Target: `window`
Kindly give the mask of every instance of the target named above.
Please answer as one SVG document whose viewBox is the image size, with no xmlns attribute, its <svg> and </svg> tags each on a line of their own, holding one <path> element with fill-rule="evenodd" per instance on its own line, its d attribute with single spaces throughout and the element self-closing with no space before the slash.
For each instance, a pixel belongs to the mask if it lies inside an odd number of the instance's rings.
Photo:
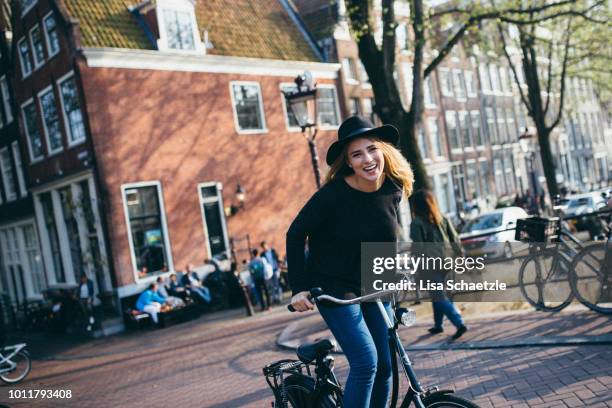
<svg viewBox="0 0 612 408">
<path fill-rule="evenodd" d="M 496 65 L 494 64 L 490 64 L 488 68 L 489 68 L 489 71 L 491 83 L 491 88 L 493 92 L 498 92 L 501 90 L 500 87 L 499 72 Z"/>
<path fill-rule="evenodd" d="M 372 123 L 376 123 L 376 116 L 374 112 L 373 111 L 373 106 L 372 99 L 370 98 L 363 98 L 362 100 L 363 112 L 363 116 L 364 116 L 369 119 Z"/>
<path fill-rule="evenodd" d="M 470 111 L 471 123 L 472 131 L 472 135 L 477 146 L 484 146 L 484 142 L 483 135 L 481 131 L 480 112 L 476 110 L 472 110 L 474 111 Z"/>
<path fill-rule="evenodd" d="M 263 110 L 263 103 L 261 97 L 260 87 L 258 83 L 232 82 L 230 85 L 237 130 L 240 133 L 258 133 L 266 131 L 265 120 Z"/>
<path fill-rule="evenodd" d="M 511 85 L 509 80 L 508 71 L 506 67 L 500 67 L 499 69 L 501 85 L 502 90 L 507 93 L 511 93 L 512 92 Z"/>
<path fill-rule="evenodd" d="M 21 197 L 27 196 L 27 191 L 25 183 L 20 152 L 19 146 L 17 141 L 13 141 L 11 145 L 17 176 Z"/>
<path fill-rule="evenodd" d="M 199 185 L 199 194 L 203 220 L 204 230 L 207 240 L 210 257 L 228 254 L 229 242 L 225 217 L 223 209 L 223 205 L 221 191 L 221 185 L 217 183 L 204 183 Z"/>
<path fill-rule="evenodd" d="M 478 68 L 480 79 L 481 86 L 484 93 L 490 93 L 492 89 L 491 88 L 491 84 L 488 72 L 486 65 L 482 64 L 480 64 Z"/>
<path fill-rule="evenodd" d="M 466 162 L 466 175 L 468 187 L 473 198 L 475 196 L 480 197 L 481 195 L 480 186 L 479 182 L 479 178 L 477 174 L 477 167 L 476 162 Z"/>
<path fill-rule="evenodd" d="M 477 95 L 475 86 L 474 81 L 473 73 L 474 72 L 465 70 L 463 76 L 464 76 L 466 92 L 468 97 L 476 97 Z"/>
<path fill-rule="evenodd" d="M 505 110 L 506 114 L 507 114 L 506 119 L 506 123 L 508 130 L 509 138 L 509 142 L 514 142 L 518 140 L 519 133 L 516 127 L 512 108 L 510 108 Z"/>
<path fill-rule="evenodd" d="M 2 174 L 2 179 L 4 186 L 7 201 L 13 201 L 17 199 L 17 187 L 13 173 L 13 168 L 11 160 L 11 155 L 8 147 L 4 147 L 6 148 L 0 149 L 0 171 Z"/>
<path fill-rule="evenodd" d="M 495 177 L 495 183 L 497 190 L 498 195 L 505 195 L 507 192 L 504 179 L 504 175 L 501 161 L 498 157 L 493 160 L 494 173 Z"/>
<path fill-rule="evenodd" d="M 359 98 L 350 98 L 350 104 L 349 102 L 350 108 L 350 115 L 352 116 L 361 114 L 360 113 L 360 103 Z"/>
<path fill-rule="evenodd" d="M 353 61 L 351 58 L 343 58 L 342 63 L 342 67 L 344 75 L 348 83 L 349 82 L 357 82 L 357 80 L 355 68 Z"/>
<path fill-rule="evenodd" d="M 429 147 L 427 141 L 427 140 L 424 129 L 422 126 L 418 129 L 418 142 L 420 153 L 423 159 L 428 159 L 429 157 Z"/>
<path fill-rule="evenodd" d="M 485 196 L 490 194 L 489 180 L 490 176 L 489 164 L 486 160 L 483 160 L 479 161 L 479 166 L 480 178 L 482 182 L 482 192 Z"/>
<path fill-rule="evenodd" d="M 460 117 L 460 124 L 463 143 L 464 149 L 469 149 L 474 147 L 472 132 L 472 126 L 470 118 L 469 113 L 465 111 L 459 113 Z"/>
<path fill-rule="evenodd" d="M 145 266 L 149 274 L 172 270 L 169 249 L 169 244 L 160 184 L 154 181 L 153 183 L 141 183 L 130 185 L 123 185 L 122 190 L 125 210 L 134 268 L 141 273 Z"/>
<path fill-rule="evenodd" d="M 448 132 L 448 136 L 451 149 L 460 149 L 459 132 L 457 120 L 457 113 L 453 111 L 446 111 L 445 114 Z"/>
<path fill-rule="evenodd" d="M 319 85 L 317 89 L 317 108 L 319 125 L 326 127 L 335 127 L 339 126 L 339 116 L 337 101 L 336 91 L 334 86 L 327 86 Z"/>
<path fill-rule="evenodd" d="M 51 254 L 52 267 L 55 274 L 56 281 L 59 283 L 66 283 L 66 276 L 61 256 L 60 243 L 54 212 L 52 199 L 50 191 L 45 193 L 40 194 L 39 198 L 46 232 Z"/>
<path fill-rule="evenodd" d="M 29 33 L 31 45 L 33 52 L 35 68 L 37 68 L 43 65 L 45 61 L 45 58 L 43 42 L 40 26 L 36 25 L 35 27 L 31 29 Z"/>
<path fill-rule="evenodd" d="M 51 154 L 61 151 L 63 147 L 62 144 L 62 135 L 60 129 L 59 117 L 58 116 L 53 89 L 54 88 L 50 87 L 39 94 L 39 100 L 43 118 L 43 122 L 48 151 Z"/>
<path fill-rule="evenodd" d="M 454 183 L 455 190 L 455 194 L 459 199 L 462 203 L 466 202 L 466 190 L 464 172 L 462 164 L 452 165 L 452 172 Z"/>
<path fill-rule="evenodd" d="M 428 128 L 430 136 L 431 143 L 433 150 L 434 157 L 439 157 L 443 156 L 443 153 L 441 144 L 441 140 L 438 125 L 437 118 L 433 117 L 429 117 L 427 122 L 428 124 Z"/>
<path fill-rule="evenodd" d="M 360 76 L 361 82 L 365 84 L 369 84 L 369 78 L 367 74 L 366 70 L 362 62 L 360 61 L 358 62 L 359 66 Z"/>
<path fill-rule="evenodd" d="M 452 96 L 453 94 L 452 80 L 450 74 L 449 70 L 443 68 L 439 70 L 440 80 L 441 91 L 443 96 Z"/>
<path fill-rule="evenodd" d="M 514 162 L 511 151 L 504 155 L 504 161 L 503 159 L 504 167 L 505 179 L 506 181 L 507 193 L 511 193 L 515 191 L 514 174 Z"/>
<path fill-rule="evenodd" d="M 194 34 L 193 14 L 185 10 L 179 10 L 163 9 L 163 19 L 167 44 L 167 48 L 177 50 L 196 50 Z"/>
<path fill-rule="evenodd" d="M 79 102 L 78 93 L 78 89 L 76 85 L 75 77 L 71 74 L 67 79 L 63 79 L 59 82 L 60 92 L 64 115 L 66 126 L 67 124 L 68 144 L 71 146 L 84 141 L 86 137 L 84 122 Z"/>
<path fill-rule="evenodd" d="M 36 107 L 32 100 L 31 100 L 22 106 L 22 113 L 24 122 L 24 126 L 27 138 L 31 161 L 34 162 L 40 160 L 43 156 L 43 152 L 42 141 L 37 122 L 37 112 Z"/>
<path fill-rule="evenodd" d="M 506 118 L 505 110 L 502 108 L 497 107 L 499 108 L 496 109 L 496 113 L 498 124 L 499 124 L 498 128 L 499 132 L 499 139 L 500 143 L 504 143 L 507 142 L 508 138 L 508 134 L 507 130 L 505 116 Z"/>
<path fill-rule="evenodd" d="M 485 111 L 487 123 L 487 128 L 488 137 L 489 141 L 493 144 L 497 144 L 499 143 L 497 135 L 497 129 L 495 117 L 494 113 L 494 109 L 491 107 L 485 107 Z"/>
<path fill-rule="evenodd" d="M 70 258 L 72 262 L 72 270 L 74 274 L 75 282 L 78 282 L 81 272 L 86 270 L 81 243 L 78 226 L 76 218 L 77 202 L 73 197 L 71 187 L 68 186 L 58 190 L 61 206 L 61 213 L 62 213 L 68 239 L 68 245 L 70 253 Z"/>
<path fill-rule="evenodd" d="M 0 77 L 0 90 L 2 94 L 2 98 L 5 114 L 7 124 L 13 122 L 13 116 L 12 107 L 9 90 L 8 84 L 5 76 Z"/>
<path fill-rule="evenodd" d="M 25 254 L 27 259 L 27 263 L 30 269 L 30 273 L 32 277 L 33 289 L 35 293 L 41 293 L 45 286 L 45 281 L 43 275 L 43 269 L 36 232 L 33 224 L 29 224 L 22 227 Z"/>
<path fill-rule="evenodd" d="M 56 21 L 51 11 L 44 19 L 45 38 L 46 38 L 47 47 L 49 58 L 54 56 L 59 53 L 60 49 L 59 39 L 58 34 Z"/>
<path fill-rule="evenodd" d="M 456 98 L 461 99 L 465 99 L 466 96 L 464 80 L 463 79 L 463 71 L 459 70 L 453 70 L 453 78 L 454 90 Z"/>
<path fill-rule="evenodd" d="M 37 2 L 37 0 L 22 0 L 20 1 L 21 5 L 21 15 L 24 16 L 28 11 L 32 9 Z"/>
<path fill-rule="evenodd" d="M 24 38 L 18 42 L 18 47 L 19 55 L 21 66 L 22 77 L 25 78 L 31 74 L 32 70 L 32 65 L 30 57 L 30 51 L 29 46 L 27 40 Z"/>
<path fill-rule="evenodd" d="M 425 79 L 424 84 L 424 95 L 425 103 L 426 107 L 435 107 L 436 105 L 432 81 L 430 76 Z"/>
<path fill-rule="evenodd" d="M 407 63 L 402 63 L 402 79 L 404 83 L 404 89 L 405 95 L 404 100 L 404 104 L 409 110 L 409 104 L 412 99 L 413 87 L 413 77 L 412 66 Z"/>
</svg>

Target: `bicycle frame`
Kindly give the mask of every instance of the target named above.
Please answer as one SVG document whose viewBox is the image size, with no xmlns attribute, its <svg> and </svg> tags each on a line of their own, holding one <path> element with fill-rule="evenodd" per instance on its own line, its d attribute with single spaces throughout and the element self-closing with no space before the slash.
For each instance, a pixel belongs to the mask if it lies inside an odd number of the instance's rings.
<svg viewBox="0 0 612 408">
<path fill-rule="evenodd" d="M 0 374 L 13 370 L 17 365 L 10 359 L 26 347 L 26 343 L 14 344 L 16 345 L 8 346 L 4 347 L 0 353 L 0 367 L 6 364 L 9 366 L 0 369 Z M 12 351 L 12 352 L 5 356 L 3 353 L 7 351 Z"/>
</svg>

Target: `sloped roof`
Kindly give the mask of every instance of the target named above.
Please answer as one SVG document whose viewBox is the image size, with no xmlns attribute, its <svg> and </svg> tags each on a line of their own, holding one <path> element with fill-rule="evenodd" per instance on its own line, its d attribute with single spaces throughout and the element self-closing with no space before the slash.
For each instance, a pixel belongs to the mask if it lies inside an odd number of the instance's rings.
<svg viewBox="0 0 612 408">
<path fill-rule="evenodd" d="M 214 48 L 206 51 L 211 54 L 271 59 L 306 61 L 320 61 L 311 47 L 278 0 L 196 0 L 196 16 L 201 34 L 206 29 Z M 139 49 L 153 49 L 143 31 L 129 12 L 127 7 L 138 4 L 138 0 L 106 0 L 102 1 L 80 0 L 62 0 L 71 16 L 79 20 L 83 46 L 89 47 L 101 47 Z"/>
</svg>

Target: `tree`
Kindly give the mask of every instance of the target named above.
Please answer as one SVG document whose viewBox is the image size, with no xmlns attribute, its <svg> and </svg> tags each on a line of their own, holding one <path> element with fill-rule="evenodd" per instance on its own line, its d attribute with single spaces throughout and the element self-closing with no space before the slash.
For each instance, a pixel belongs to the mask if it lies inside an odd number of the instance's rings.
<svg viewBox="0 0 612 408">
<path fill-rule="evenodd" d="M 551 134 L 561 121 L 564 113 L 568 75 L 577 67 L 583 72 L 587 72 L 589 68 L 589 60 L 599 63 L 602 58 L 590 50 L 593 43 L 603 44 L 610 38 L 601 35 L 609 34 L 609 20 L 604 19 L 608 11 L 604 0 L 594 2 L 578 1 L 571 5 L 571 9 L 559 10 L 551 15 L 536 11 L 530 12 L 526 19 L 519 19 L 515 22 L 505 22 L 499 21 L 497 26 L 502 50 L 509 64 L 522 101 L 533 121 L 536 130 L 541 159 L 549 193 L 552 200 L 558 193 L 555 166 L 551 145 Z M 514 42 L 507 37 L 508 25 L 512 25 L 518 33 Z M 590 30 L 595 25 L 607 26 L 608 30 Z M 523 74 L 526 90 L 521 87 L 522 82 L 519 72 Z M 512 55 L 511 49 L 518 49 L 518 55 Z M 609 46 L 605 46 L 603 54 L 609 53 Z"/>
<path fill-rule="evenodd" d="M 416 188 L 431 188 L 418 146 L 416 136 L 422 121 L 424 106 L 423 82 L 436 68 L 465 36 L 475 30 L 480 23 L 486 20 L 497 20 L 502 22 L 526 25 L 535 21 L 531 16 L 537 12 L 548 18 L 553 15 L 572 15 L 571 6 L 577 0 L 562 0 L 555 2 L 541 1 L 541 5 L 523 6 L 521 0 L 505 1 L 501 7 L 486 5 L 477 0 L 471 3 L 469 9 L 447 7 L 441 10 L 433 10 L 426 7 L 423 0 L 409 0 L 411 35 L 410 50 L 413 56 L 412 77 L 412 94 L 409 110 L 404 109 L 394 74 L 396 54 L 396 35 L 395 30 L 398 24 L 395 17 L 395 0 L 382 0 L 381 21 L 377 21 L 373 6 L 373 0 L 346 0 L 348 16 L 352 33 L 357 43 L 360 57 L 373 88 L 375 103 L 374 110 L 383 122 L 395 125 L 400 132 L 400 149 L 414 169 Z M 440 31 L 437 29 L 442 19 L 452 16 L 454 23 L 449 35 L 440 41 Z M 381 48 L 376 42 L 374 33 L 378 23 L 383 25 L 383 35 Z M 437 54 L 429 61 L 425 61 L 425 50 L 437 49 Z"/>
</svg>

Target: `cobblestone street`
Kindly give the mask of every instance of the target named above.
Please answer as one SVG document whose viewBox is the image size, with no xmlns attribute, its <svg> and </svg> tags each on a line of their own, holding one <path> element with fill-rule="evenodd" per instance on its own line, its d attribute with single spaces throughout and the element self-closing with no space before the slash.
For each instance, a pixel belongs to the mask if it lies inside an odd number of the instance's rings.
<svg viewBox="0 0 612 408">
<path fill-rule="evenodd" d="M 24 383 L 16 387 L 0 386 L 0 402 L 11 407 L 168 407 L 270 407 L 271 396 L 260 370 L 264 365 L 277 359 L 292 357 L 292 351 L 279 349 L 275 342 L 280 332 L 298 316 L 287 313 L 284 308 L 277 308 L 272 311 L 252 318 L 233 317 L 211 321 L 201 319 L 159 330 L 138 332 L 92 341 L 33 362 L 33 371 Z M 483 407 L 612 407 L 612 349 L 609 343 L 562 346 L 521 347 L 411 351 L 411 356 L 423 385 L 454 386 L 460 395 L 474 399 Z M 570 336 L 589 323 L 589 332 L 600 338 L 610 336 L 610 319 L 590 312 L 580 311 L 564 314 L 561 318 L 532 312 L 519 314 L 503 321 L 503 331 L 511 336 L 514 331 L 538 331 L 538 322 L 550 326 L 554 319 L 562 319 L 555 329 Z M 9 389 L 71 389 L 73 397 L 69 400 L 9 400 Z M 466 341 L 476 342 L 484 337 L 487 330 L 500 332 L 484 317 L 480 321 L 468 320 L 472 328 Z M 422 323 L 413 328 L 405 329 L 404 336 L 412 342 L 412 333 L 422 333 L 428 326 Z M 340 378 L 345 379 L 347 365 L 342 356 L 337 359 Z"/>
</svg>

